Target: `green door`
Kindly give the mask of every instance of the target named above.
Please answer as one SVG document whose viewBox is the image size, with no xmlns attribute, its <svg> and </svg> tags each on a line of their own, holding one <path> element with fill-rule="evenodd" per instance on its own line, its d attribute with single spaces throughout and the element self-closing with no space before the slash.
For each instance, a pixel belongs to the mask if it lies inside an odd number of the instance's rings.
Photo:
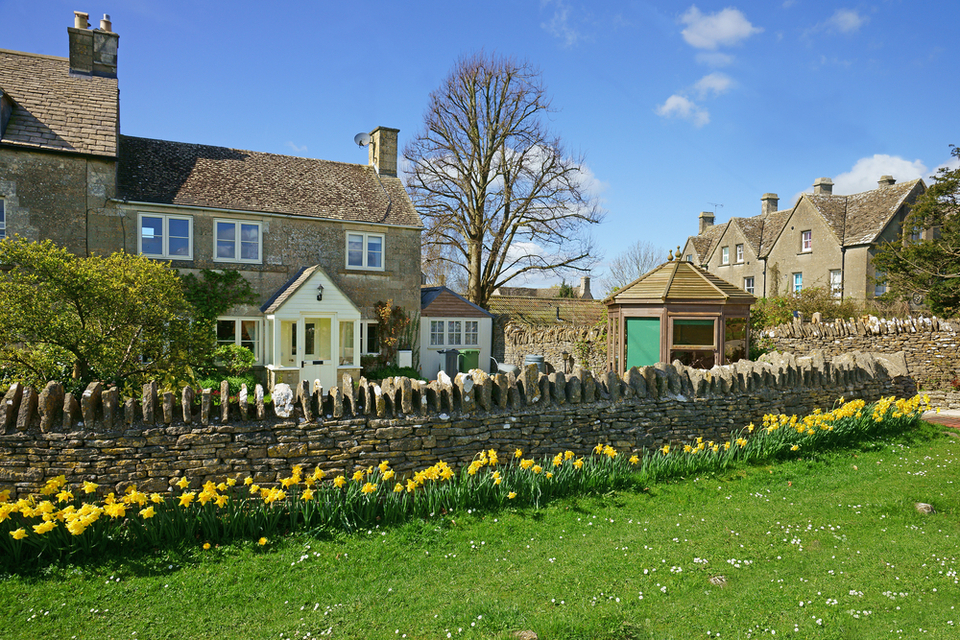
<svg viewBox="0 0 960 640">
<path fill-rule="evenodd" d="M 661 337 L 660 332 L 660 318 L 625 318 L 625 371 L 635 366 L 639 367 L 653 365 L 661 359 L 660 354 Z"/>
</svg>

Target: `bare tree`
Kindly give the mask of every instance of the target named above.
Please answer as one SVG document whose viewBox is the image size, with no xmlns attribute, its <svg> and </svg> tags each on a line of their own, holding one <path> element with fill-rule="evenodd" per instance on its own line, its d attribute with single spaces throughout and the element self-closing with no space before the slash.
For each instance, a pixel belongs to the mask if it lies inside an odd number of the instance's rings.
<svg viewBox="0 0 960 640">
<path fill-rule="evenodd" d="M 618 255 L 610 262 L 608 274 L 600 281 L 608 293 L 621 288 L 666 261 L 667 257 L 666 251 L 650 242 L 638 239 L 634 244 Z"/>
<path fill-rule="evenodd" d="M 524 274 L 589 269 L 596 260 L 586 226 L 600 222 L 603 214 L 595 197 L 588 192 L 582 157 L 568 157 L 558 137 L 551 136 L 542 122 L 551 109 L 538 70 L 527 64 L 480 53 L 461 59 L 431 97 L 423 130 L 405 147 L 404 156 L 409 163 L 407 185 L 414 204 L 425 219 L 424 247 L 433 259 L 450 262 L 463 268 L 467 274 L 466 298 L 483 307 L 495 289 Z M 443 245 L 444 251 L 430 251 L 432 245 Z"/>
</svg>

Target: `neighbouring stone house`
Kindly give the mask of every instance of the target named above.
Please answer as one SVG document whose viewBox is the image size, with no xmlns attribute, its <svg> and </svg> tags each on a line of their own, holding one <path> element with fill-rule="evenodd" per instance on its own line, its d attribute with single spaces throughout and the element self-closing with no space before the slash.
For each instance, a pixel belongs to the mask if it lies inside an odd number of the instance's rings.
<svg viewBox="0 0 960 640">
<path fill-rule="evenodd" d="M 184 273 L 202 269 L 237 270 L 250 282 L 261 304 L 234 308 L 218 321 L 218 342 L 250 347 L 272 380 L 319 379 L 326 389 L 339 383 L 341 373 L 358 373 L 361 354 L 376 350 L 375 302 L 389 299 L 406 309 L 419 309 L 420 220 L 397 175 L 398 130 L 379 126 L 370 133 L 369 164 L 362 165 L 120 135 L 117 54 L 119 38 L 106 16 L 99 29 L 88 30 L 87 15 L 77 11 L 74 27 L 68 29 L 69 59 L 0 49 L 0 235 L 19 235 L 35 240 L 49 238 L 80 255 L 107 254 L 122 250 L 166 261 Z"/>
<path fill-rule="evenodd" d="M 861 299 L 871 298 L 884 292 L 883 277 L 874 270 L 872 258 L 881 243 L 897 239 L 910 206 L 927 188 L 921 179 L 898 183 L 891 176 L 881 176 L 876 189 L 852 195 L 833 195 L 833 182 L 827 177 L 815 181 L 813 193 L 803 193 L 792 209 L 778 210 L 778 195 L 769 193 L 763 195 L 761 213 L 752 217 L 735 217 L 720 225 L 714 225 L 714 214 L 707 212 L 700 213 L 698 235 L 689 237 L 682 251 L 683 259 L 704 267 L 726 280 L 757 296 L 781 295 L 814 286 L 828 288 L 839 298 L 847 297 Z"/>
<path fill-rule="evenodd" d="M 421 288 L 419 363 L 421 374 L 429 380 L 435 379 L 439 371 L 445 368 L 447 350 L 457 350 L 461 352 L 458 368 L 463 371 L 472 368 L 479 368 L 485 371 L 491 371 L 491 350 L 493 317 L 491 313 L 472 303 L 444 286 L 425 286 Z"/>
</svg>

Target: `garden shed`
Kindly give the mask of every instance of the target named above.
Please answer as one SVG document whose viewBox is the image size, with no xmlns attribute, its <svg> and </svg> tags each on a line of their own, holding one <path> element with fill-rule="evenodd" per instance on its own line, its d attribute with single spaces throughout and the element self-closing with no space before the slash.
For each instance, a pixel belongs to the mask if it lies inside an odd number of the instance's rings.
<svg viewBox="0 0 960 640">
<path fill-rule="evenodd" d="M 458 371 L 467 371 L 476 367 L 489 372 L 491 360 L 492 315 L 444 286 L 421 287 L 420 332 L 420 371 L 426 379 L 434 380 L 441 369 L 445 369 L 447 350 L 457 350 Z"/>
<path fill-rule="evenodd" d="M 757 300 L 754 296 L 690 262 L 680 260 L 678 255 L 615 292 L 604 301 L 608 309 L 607 368 L 622 373 L 632 367 L 678 360 L 685 365 L 705 369 L 746 358 L 749 351 L 749 307 Z"/>
</svg>

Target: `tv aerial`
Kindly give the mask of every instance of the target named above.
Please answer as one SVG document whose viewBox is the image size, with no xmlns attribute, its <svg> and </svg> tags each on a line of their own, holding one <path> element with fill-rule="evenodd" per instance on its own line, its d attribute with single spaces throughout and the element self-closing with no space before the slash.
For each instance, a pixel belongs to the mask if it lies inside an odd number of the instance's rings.
<svg viewBox="0 0 960 640">
<path fill-rule="evenodd" d="M 718 203 L 708 202 L 708 204 L 712 205 L 714 208 L 714 212 L 716 215 L 716 211 L 718 207 L 721 208 L 724 206 L 722 203 Z"/>
<path fill-rule="evenodd" d="M 354 138 L 354 142 L 360 147 L 366 146 L 370 144 L 371 140 L 371 136 L 367 133 L 358 133 Z"/>
</svg>

